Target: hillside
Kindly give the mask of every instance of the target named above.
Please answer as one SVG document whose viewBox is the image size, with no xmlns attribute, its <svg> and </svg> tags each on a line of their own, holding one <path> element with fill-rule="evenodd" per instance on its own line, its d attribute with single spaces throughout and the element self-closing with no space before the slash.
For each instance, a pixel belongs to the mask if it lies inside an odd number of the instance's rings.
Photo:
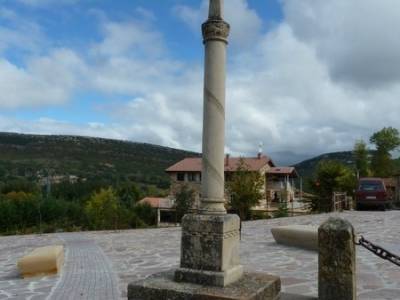
<svg viewBox="0 0 400 300">
<path fill-rule="evenodd" d="M 99 138 L 72 136 L 51 136 L 8 133 L 0 133 L 0 179 L 5 177 L 9 178 L 20 177 L 35 179 L 43 178 L 48 172 L 53 176 L 63 177 L 68 176 L 76 176 L 81 179 L 91 179 L 114 180 L 126 178 L 139 183 L 154 184 L 162 188 L 167 187 L 169 182 L 168 178 L 164 171 L 170 165 L 188 156 L 199 156 L 196 153 L 148 144 Z"/>
<path fill-rule="evenodd" d="M 336 152 L 323 154 L 318 156 L 301 162 L 295 165 L 294 165 L 298 172 L 301 177 L 307 178 L 312 176 L 319 162 L 323 160 L 336 160 L 351 167 L 354 166 L 354 160 L 353 155 L 351 151 L 344 151 L 342 152 Z"/>
</svg>

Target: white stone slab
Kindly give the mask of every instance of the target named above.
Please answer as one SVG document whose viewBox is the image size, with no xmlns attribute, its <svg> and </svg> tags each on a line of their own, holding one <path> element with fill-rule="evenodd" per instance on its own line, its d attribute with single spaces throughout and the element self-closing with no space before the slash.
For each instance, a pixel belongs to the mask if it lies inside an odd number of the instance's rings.
<svg viewBox="0 0 400 300">
<path fill-rule="evenodd" d="M 21 274 L 24 278 L 42 275 L 55 274 L 59 272 L 63 264 L 64 260 L 64 250 L 63 246 L 49 246 L 36 249 L 29 254 L 20 259 L 17 264 L 19 270 Z"/>
<path fill-rule="evenodd" d="M 285 226 L 275 227 L 270 230 L 274 238 L 277 243 L 286 245 L 305 249 L 310 250 L 318 251 L 318 226 L 300 225 L 289 225 Z"/>
</svg>

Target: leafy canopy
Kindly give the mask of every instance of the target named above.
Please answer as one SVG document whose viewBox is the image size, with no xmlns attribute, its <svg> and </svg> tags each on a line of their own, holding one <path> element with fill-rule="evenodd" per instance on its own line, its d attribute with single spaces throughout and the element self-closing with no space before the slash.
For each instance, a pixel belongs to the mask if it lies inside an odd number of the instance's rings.
<svg viewBox="0 0 400 300">
<path fill-rule="evenodd" d="M 116 194 L 112 188 L 107 188 L 94 193 L 88 202 L 85 209 L 91 224 L 94 229 L 116 229 L 117 227 L 118 216 L 120 205 Z"/>
<path fill-rule="evenodd" d="M 362 140 L 357 140 L 354 146 L 353 153 L 353 154 L 355 161 L 356 168 L 358 172 L 361 177 L 367 177 L 369 174 L 369 156 L 368 158 L 369 151 L 368 151 L 366 143 Z"/>
<path fill-rule="evenodd" d="M 259 201 L 263 196 L 262 190 L 264 183 L 263 178 L 259 172 L 249 171 L 249 167 L 245 163 L 243 159 L 240 159 L 238 167 L 236 171 L 232 176 L 232 180 L 227 182 L 227 187 L 230 194 L 230 200 L 229 202 L 231 209 L 238 213 L 241 220 L 246 220 L 250 215 L 250 211 L 253 206 L 257 205 Z"/>
<path fill-rule="evenodd" d="M 184 215 L 188 213 L 193 206 L 195 199 L 195 191 L 188 186 L 188 185 L 185 184 L 181 186 L 181 188 L 176 192 L 175 196 L 176 200 L 175 203 L 175 207 L 178 221 L 179 220 L 181 220 Z"/>
<path fill-rule="evenodd" d="M 316 197 L 312 199 L 311 207 L 313 211 L 324 212 L 328 212 L 332 210 L 332 198 L 333 192 L 346 192 L 351 195 L 353 192 L 356 185 L 356 178 L 354 172 L 347 166 L 337 161 L 331 160 L 320 161 L 317 167 L 313 181 L 312 188 Z"/>
<path fill-rule="evenodd" d="M 372 157 L 371 166 L 374 176 L 381 177 L 389 177 L 393 175 L 394 169 L 394 164 L 390 152 L 394 150 L 400 146 L 400 139 L 399 132 L 397 129 L 390 127 L 386 127 L 381 130 L 373 134 L 370 139 L 370 142 L 376 145 L 376 150 Z"/>
<path fill-rule="evenodd" d="M 377 132 L 374 133 L 370 138 L 370 142 L 376 145 L 377 151 L 389 152 L 394 150 L 398 147 L 400 146 L 400 141 L 399 132 L 396 128 L 390 127 L 386 127 L 381 130 Z"/>
</svg>

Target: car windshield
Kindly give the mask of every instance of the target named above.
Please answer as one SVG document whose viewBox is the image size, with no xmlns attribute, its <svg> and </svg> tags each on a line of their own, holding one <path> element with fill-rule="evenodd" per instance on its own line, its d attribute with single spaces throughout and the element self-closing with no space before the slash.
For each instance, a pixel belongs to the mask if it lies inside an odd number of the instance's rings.
<svg viewBox="0 0 400 300">
<path fill-rule="evenodd" d="M 382 190 L 383 188 L 383 186 L 381 182 L 361 182 L 360 185 L 359 189 L 363 191 L 373 191 Z"/>
</svg>

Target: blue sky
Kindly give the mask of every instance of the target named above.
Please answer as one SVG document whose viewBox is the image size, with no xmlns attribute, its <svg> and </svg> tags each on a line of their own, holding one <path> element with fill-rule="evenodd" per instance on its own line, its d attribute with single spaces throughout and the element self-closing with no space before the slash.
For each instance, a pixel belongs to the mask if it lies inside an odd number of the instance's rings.
<svg viewBox="0 0 400 300">
<path fill-rule="evenodd" d="M 177 6 L 183 5 L 195 8 L 199 6 L 199 0 L 134 0 L 121 0 L 117 1 L 105 0 L 64 1 L 57 4 L 57 1 L 26 1 L 2 0 L 2 9 L 9 10 L 17 13 L 18 17 L 32 22 L 39 27 L 45 36 L 47 45 L 37 50 L 39 54 L 46 55 L 53 47 L 65 47 L 74 50 L 85 58 L 88 44 L 101 43 L 102 37 L 101 22 L 105 19 L 116 21 L 123 21 L 134 20 L 140 22 L 151 22 L 151 26 L 160 31 L 165 40 L 170 57 L 181 61 L 184 60 L 200 64 L 203 56 L 200 32 L 196 33 L 188 27 L 183 25 L 181 19 L 177 18 L 175 11 Z M 106 123 L 111 122 L 109 115 L 100 107 L 107 102 L 122 102 L 130 99 L 131 95 L 111 94 L 105 95 L 94 90 L 85 89 L 74 94 L 66 104 L 12 111 L 18 119 L 33 121 L 42 118 L 57 119 L 74 123 L 97 122 Z M 281 20 L 282 12 L 279 3 L 275 1 L 265 1 L 253 0 L 248 2 L 249 8 L 256 10 L 262 20 L 265 30 Z M 26 60 L 32 54 L 24 48 L 10 47 L 3 54 L 5 58 L 17 66 L 22 68 L 26 66 Z M 0 25 L 13 27 L 13 23 L 3 17 L 0 21 Z"/>
<path fill-rule="evenodd" d="M 52 134 L 75 134 L 106 137 L 152 143 L 197 151 L 201 150 L 203 48 L 199 29 L 207 14 L 207 0 L 0 0 L 0 127 L 0 131 Z M 264 151 L 285 162 L 293 162 L 319 153 L 351 149 L 356 139 L 367 139 L 373 132 L 385 126 L 400 127 L 398 116 L 400 89 L 400 41 L 394 29 L 400 26 L 400 9 L 393 9 L 400 5 L 391 0 L 340 0 L 226 0 L 225 15 L 232 28 L 228 53 L 226 151 L 233 154 L 250 155 L 256 153 L 260 141 L 264 144 Z M 378 112 L 375 103 L 381 104 Z M 363 14 L 356 13 L 362 8 Z"/>
</svg>

